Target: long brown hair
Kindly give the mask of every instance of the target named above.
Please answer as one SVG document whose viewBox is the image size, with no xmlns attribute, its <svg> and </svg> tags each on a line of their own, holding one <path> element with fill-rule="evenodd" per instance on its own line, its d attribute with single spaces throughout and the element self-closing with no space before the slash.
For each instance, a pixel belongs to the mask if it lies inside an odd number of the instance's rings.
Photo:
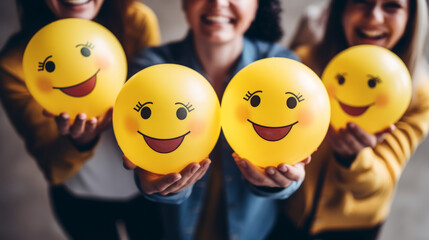
<svg viewBox="0 0 429 240">
<path fill-rule="evenodd" d="M 424 50 L 426 34 L 427 34 L 428 19 L 427 6 L 426 0 L 409 0 L 409 19 L 403 36 L 394 47 L 392 51 L 400 57 L 407 66 L 412 76 L 413 76 L 416 70 L 416 67 L 422 59 Z M 325 68 L 329 61 L 337 54 L 348 47 L 342 24 L 342 16 L 348 0 L 332 0 L 329 7 L 328 12 L 327 28 L 321 42 L 316 46 L 315 53 L 319 61 L 320 65 L 318 66 L 320 70 Z"/>
<path fill-rule="evenodd" d="M 16 0 L 20 23 L 20 31 L 12 37 L 6 45 L 6 49 L 11 45 L 18 44 L 23 41 L 27 41 L 41 28 L 57 19 L 53 12 L 49 9 L 44 0 Z M 124 37 L 124 28 L 126 12 L 129 6 L 134 0 L 105 0 L 97 16 L 94 20 L 109 29 L 119 40 L 123 45 Z"/>
</svg>

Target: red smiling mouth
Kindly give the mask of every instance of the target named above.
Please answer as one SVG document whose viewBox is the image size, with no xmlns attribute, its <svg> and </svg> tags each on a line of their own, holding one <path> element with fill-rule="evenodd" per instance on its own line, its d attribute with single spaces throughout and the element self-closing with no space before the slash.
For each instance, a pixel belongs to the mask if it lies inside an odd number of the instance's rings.
<svg viewBox="0 0 429 240">
<path fill-rule="evenodd" d="M 186 135 L 190 133 L 190 131 L 189 131 L 183 135 L 176 138 L 166 139 L 162 139 L 152 138 L 145 135 L 139 131 L 137 131 L 138 133 L 142 135 L 145 141 L 148 145 L 150 148 L 159 153 L 169 153 L 175 150 L 180 146 L 184 139 Z"/>
<path fill-rule="evenodd" d="M 252 123 L 254 129 L 259 136 L 265 140 L 270 141 L 276 141 L 280 140 L 286 136 L 290 131 L 294 125 L 298 123 L 298 121 L 292 124 L 286 126 L 280 127 L 268 127 L 259 125 L 253 122 L 248 119 L 249 122 Z"/>
<path fill-rule="evenodd" d="M 349 115 L 354 116 L 358 116 L 363 114 L 372 104 L 366 106 L 358 107 L 347 105 L 343 103 L 340 101 L 338 101 L 343 111 Z"/>
<path fill-rule="evenodd" d="M 58 89 L 62 91 L 64 93 L 70 96 L 75 97 L 82 97 L 87 95 L 92 92 L 92 91 L 95 87 L 98 72 L 101 70 L 99 68 L 96 73 L 91 77 L 87 80 L 83 82 L 73 86 L 67 87 L 53 87 L 54 89 Z"/>
</svg>

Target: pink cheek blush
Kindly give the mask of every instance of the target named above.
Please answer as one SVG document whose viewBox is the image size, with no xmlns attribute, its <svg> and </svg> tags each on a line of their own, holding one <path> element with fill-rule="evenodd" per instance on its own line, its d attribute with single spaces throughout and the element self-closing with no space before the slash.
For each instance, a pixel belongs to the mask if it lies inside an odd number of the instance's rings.
<svg viewBox="0 0 429 240">
<path fill-rule="evenodd" d="M 52 83 L 49 78 L 43 77 L 36 79 L 36 85 L 40 92 L 46 94 L 48 94 L 53 91 L 53 87 Z"/>
<path fill-rule="evenodd" d="M 129 133 L 132 134 L 137 133 L 139 124 L 136 118 L 128 115 L 127 117 L 126 115 L 124 122 L 125 126 L 125 130 Z"/>
<path fill-rule="evenodd" d="M 188 126 L 189 126 L 188 128 L 192 135 L 194 136 L 198 136 L 204 133 L 204 130 L 206 125 L 204 119 L 198 118 L 193 118 L 190 122 Z"/>
<path fill-rule="evenodd" d="M 299 123 L 299 125 L 303 127 L 307 127 L 307 126 L 311 125 L 314 119 L 314 113 L 308 109 L 302 109 L 304 110 L 300 110 L 297 115 L 297 119 Z"/>
<path fill-rule="evenodd" d="M 384 93 L 381 93 L 377 95 L 375 101 L 375 105 L 379 107 L 386 107 L 389 103 L 389 97 L 388 95 Z"/>
<path fill-rule="evenodd" d="M 109 58 L 105 56 L 98 56 L 96 60 L 96 64 L 99 69 L 102 70 L 109 68 L 111 64 L 111 62 Z"/>
<path fill-rule="evenodd" d="M 330 98 L 334 98 L 336 94 L 336 91 L 334 86 L 330 84 L 326 86 L 326 89 L 328 94 Z"/>
<path fill-rule="evenodd" d="M 236 115 L 238 122 L 242 123 L 246 123 L 250 116 L 250 112 L 249 107 L 243 104 L 240 104 L 236 106 Z"/>
</svg>

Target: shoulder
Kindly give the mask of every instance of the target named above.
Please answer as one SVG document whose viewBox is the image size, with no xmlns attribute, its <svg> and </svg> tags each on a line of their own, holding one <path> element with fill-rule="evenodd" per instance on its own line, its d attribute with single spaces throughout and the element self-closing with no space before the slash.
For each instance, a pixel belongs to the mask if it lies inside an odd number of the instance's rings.
<svg viewBox="0 0 429 240">
<path fill-rule="evenodd" d="M 154 12 L 147 6 L 142 3 L 137 1 L 133 1 L 129 6 L 126 12 L 125 21 L 125 25 L 124 26 L 126 35 L 137 38 L 145 38 L 145 35 L 157 36 L 157 40 L 159 43 L 159 34 L 158 21 L 156 16 Z"/>
<path fill-rule="evenodd" d="M 180 52 L 184 47 L 184 41 L 178 41 L 176 42 L 172 42 L 161 46 L 155 47 L 150 47 L 143 50 L 137 52 L 133 59 L 130 63 L 130 67 L 129 71 L 131 75 L 147 67 L 158 64 L 167 63 L 177 63 L 180 56 L 179 50 Z"/>
<path fill-rule="evenodd" d="M 249 39 L 245 39 L 247 45 L 254 49 L 257 58 L 278 57 L 282 57 L 294 59 L 299 61 L 299 58 L 290 50 L 278 44 L 271 42 L 263 41 L 259 40 Z M 248 49 L 243 50 L 248 51 Z M 250 47 L 246 47 L 244 48 L 249 48 Z"/>
<path fill-rule="evenodd" d="M 304 64 L 310 68 L 320 76 L 323 70 L 320 66 L 320 64 L 317 60 L 317 46 L 319 45 L 303 45 L 294 49 L 295 53 L 302 62 Z"/>
<path fill-rule="evenodd" d="M 0 56 L 0 67 L 1 71 L 20 78 L 23 74 L 22 69 L 22 59 L 24 54 L 25 48 L 25 44 L 23 43 L 21 44 L 15 45 L 12 47 L 3 49 Z"/>
<path fill-rule="evenodd" d="M 140 22 L 145 23 L 149 22 L 158 21 L 157 20 L 156 16 L 152 9 L 142 3 L 138 1 L 133 1 L 128 8 L 126 13 L 127 15 L 127 19 L 128 21 L 132 21 L 137 23 Z"/>
</svg>

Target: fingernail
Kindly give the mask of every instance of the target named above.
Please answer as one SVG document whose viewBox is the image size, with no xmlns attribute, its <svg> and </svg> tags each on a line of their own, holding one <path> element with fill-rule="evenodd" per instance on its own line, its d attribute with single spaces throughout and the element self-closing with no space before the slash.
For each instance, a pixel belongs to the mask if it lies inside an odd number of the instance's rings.
<svg viewBox="0 0 429 240">
<path fill-rule="evenodd" d="M 172 181 L 174 181 L 174 182 L 179 180 L 183 177 L 179 174 L 175 174 L 177 175 L 172 176 Z"/>
<path fill-rule="evenodd" d="M 194 174 L 200 167 L 200 165 L 194 165 L 191 170 L 191 173 Z"/>
<path fill-rule="evenodd" d="M 282 165 L 280 166 L 279 167 L 279 171 L 283 172 L 281 173 L 286 173 L 288 169 L 287 169 L 286 165 Z"/>
<path fill-rule="evenodd" d="M 272 175 L 276 174 L 275 173 L 275 170 L 274 172 L 273 168 L 268 168 L 267 170 L 267 174 Z"/>
<path fill-rule="evenodd" d="M 246 161 L 242 161 L 238 163 L 242 168 L 246 169 L 248 166 Z"/>
</svg>

